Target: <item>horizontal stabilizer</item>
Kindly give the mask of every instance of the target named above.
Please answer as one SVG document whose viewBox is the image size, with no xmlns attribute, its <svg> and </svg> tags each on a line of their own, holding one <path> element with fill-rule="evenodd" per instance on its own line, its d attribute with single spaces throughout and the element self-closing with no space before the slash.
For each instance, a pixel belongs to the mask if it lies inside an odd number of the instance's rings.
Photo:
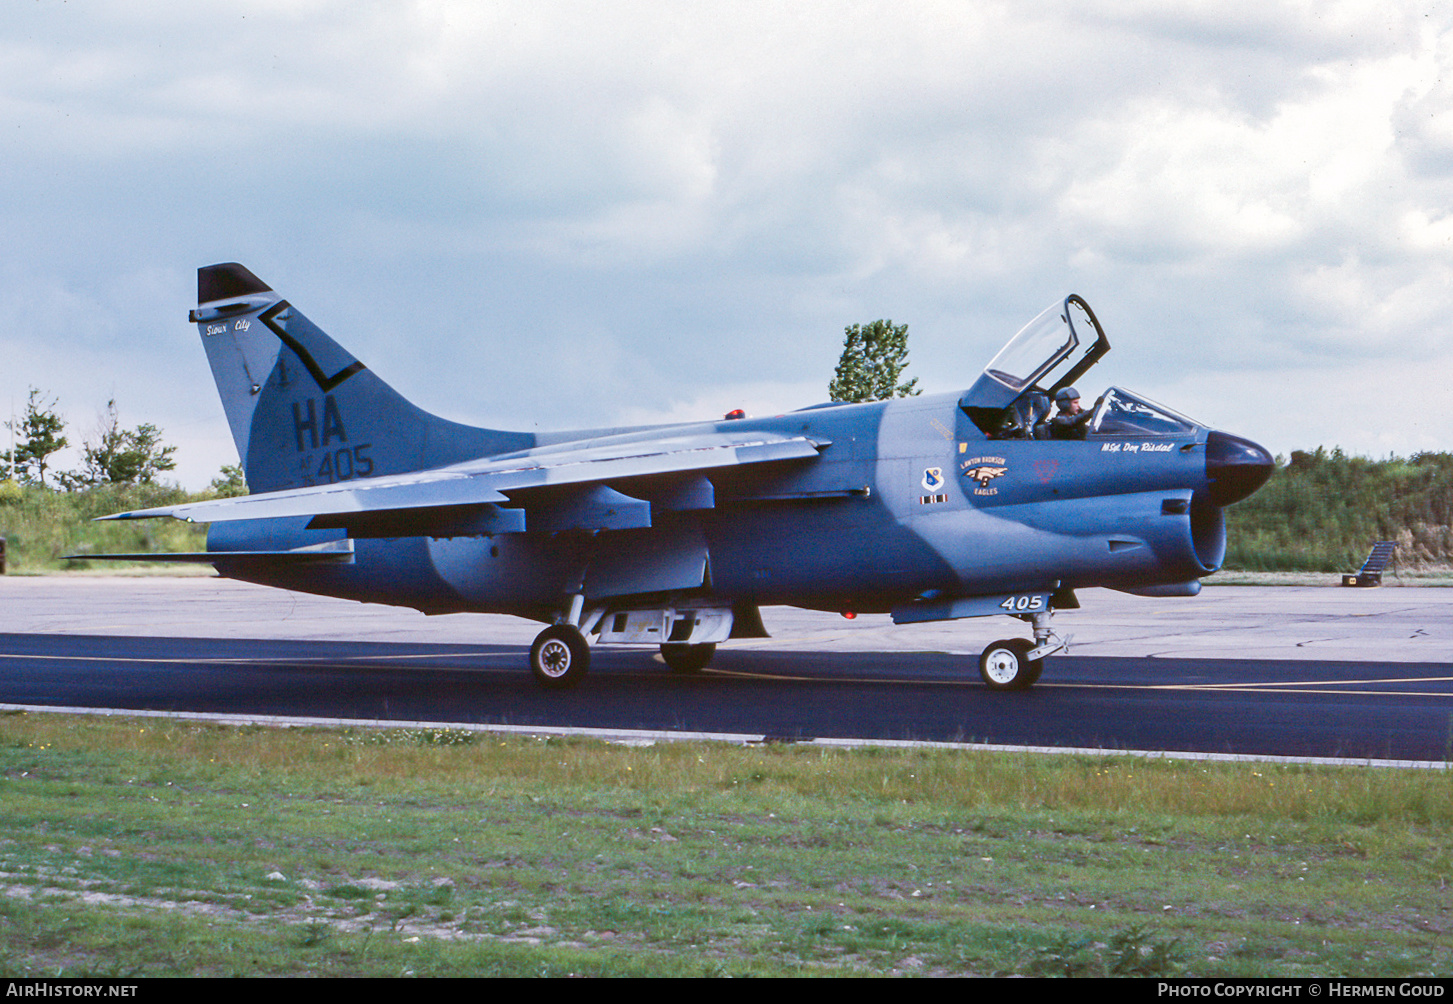
<svg viewBox="0 0 1453 1004">
<path fill-rule="evenodd" d="M 65 556 L 67 560 L 103 560 L 178 563 L 214 564 L 220 560 L 254 560 L 278 563 L 350 563 L 354 560 L 352 552 L 304 552 L 288 550 L 284 551 L 265 551 L 171 552 L 121 554 L 86 554 Z"/>
<path fill-rule="evenodd" d="M 135 561 L 173 563 L 210 563 L 215 560 L 215 555 L 209 552 L 159 552 L 161 553 L 72 554 L 63 556 L 62 560 L 89 561 L 93 560 L 114 561 Z"/>
<path fill-rule="evenodd" d="M 98 560 L 214 564 L 220 561 L 238 561 L 276 564 L 353 563 L 354 552 L 351 540 L 340 540 L 298 549 L 278 550 L 140 553 L 122 554 L 76 554 L 64 556 L 68 560 Z"/>
<path fill-rule="evenodd" d="M 508 501 L 507 497 L 463 476 L 430 478 L 425 474 L 363 480 L 128 512 L 105 516 L 101 520 L 141 519 L 168 516 L 194 522 L 203 522 L 343 514 L 416 508 L 428 509 L 452 505 L 478 505 Z"/>
</svg>

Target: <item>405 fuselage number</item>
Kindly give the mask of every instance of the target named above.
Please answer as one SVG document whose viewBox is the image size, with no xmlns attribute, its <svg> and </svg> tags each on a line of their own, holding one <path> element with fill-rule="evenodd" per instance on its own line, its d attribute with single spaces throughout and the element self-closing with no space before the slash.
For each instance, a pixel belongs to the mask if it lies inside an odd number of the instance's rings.
<svg viewBox="0 0 1453 1004">
<path fill-rule="evenodd" d="M 1036 612 L 1046 610 L 1047 606 L 1044 595 L 1021 595 L 1008 597 L 998 605 L 1007 613 L 1013 613 Z"/>
</svg>

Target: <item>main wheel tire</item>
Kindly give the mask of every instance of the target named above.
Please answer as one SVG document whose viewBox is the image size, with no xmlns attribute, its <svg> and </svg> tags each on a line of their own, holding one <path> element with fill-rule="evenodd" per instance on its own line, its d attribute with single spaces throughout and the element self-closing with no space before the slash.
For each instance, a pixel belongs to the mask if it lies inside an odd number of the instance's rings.
<svg viewBox="0 0 1453 1004">
<path fill-rule="evenodd" d="M 663 643 L 660 647 L 663 659 L 671 670 L 676 673 L 687 674 L 698 672 L 706 666 L 713 657 L 716 650 L 716 643 L 699 644 L 673 643 Z"/>
<path fill-rule="evenodd" d="M 544 687 L 557 689 L 573 687 L 587 674 L 591 653 L 586 639 L 578 629 L 567 623 L 547 628 L 537 636 L 530 653 L 530 665 L 537 682 Z"/>
<path fill-rule="evenodd" d="M 985 648 L 980 658 L 980 672 L 984 681 L 991 689 L 1005 691 L 1026 689 L 1038 681 L 1042 668 L 1042 660 L 1027 660 L 1027 653 L 1035 647 L 1035 643 L 1028 639 L 1009 639 L 994 642 Z"/>
</svg>

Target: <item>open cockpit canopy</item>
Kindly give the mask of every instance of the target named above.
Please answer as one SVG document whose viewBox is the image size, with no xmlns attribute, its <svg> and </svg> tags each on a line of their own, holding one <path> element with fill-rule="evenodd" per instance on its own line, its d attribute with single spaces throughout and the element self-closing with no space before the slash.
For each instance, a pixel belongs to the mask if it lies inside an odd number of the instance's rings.
<svg viewBox="0 0 1453 1004">
<path fill-rule="evenodd" d="M 1040 313 L 1016 333 L 992 360 L 976 383 L 960 400 L 960 406 L 983 432 L 994 438 L 1043 438 L 1056 391 L 1074 384 L 1110 350 L 1110 343 L 1088 303 L 1073 293 Z M 1140 396 L 1113 387 L 1095 404 L 1095 413 L 1076 437 L 1181 435 L 1193 432 L 1198 423 Z"/>
<path fill-rule="evenodd" d="M 981 429 L 992 436 L 1002 430 L 1006 421 L 1012 425 L 1045 406 L 1058 389 L 1072 384 L 1110 350 L 1109 342 L 1086 301 L 1073 294 L 1052 305 L 1019 330 L 991 361 L 977 382 L 961 399 L 959 404 Z"/>
<path fill-rule="evenodd" d="M 1066 377 L 1043 389 L 1051 395 L 1060 386 L 1068 385 L 1109 349 L 1109 344 L 1087 304 L 1079 296 L 1071 295 L 1061 303 L 1052 305 L 1018 331 L 986 367 L 985 376 L 1017 394 L 1036 384 L 1064 363 L 1087 362 L 1084 367 L 1074 366 Z M 1087 347 L 1077 354 L 1081 344 Z"/>
</svg>

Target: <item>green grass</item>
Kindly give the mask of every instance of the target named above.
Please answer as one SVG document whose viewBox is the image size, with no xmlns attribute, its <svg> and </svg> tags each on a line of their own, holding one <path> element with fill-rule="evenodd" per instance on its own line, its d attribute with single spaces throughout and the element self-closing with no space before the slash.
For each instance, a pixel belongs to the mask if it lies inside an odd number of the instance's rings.
<svg viewBox="0 0 1453 1004">
<path fill-rule="evenodd" d="M 628 748 L 581 740 L 535 740 L 459 732 L 280 730 L 41 715 L 0 717 L 0 973 L 7 976 L 206 975 L 991 975 L 1446 975 L 1453 963 L 1446 885 L 1453 868 L 1453 779 L 1445 772 L 1145 761 L 1130 758 L 675 744 Z"/>
<path fill-rule="evenodd" d="M 1342 574 L 1325 572 L 1289 572 L 1230 570 L 1223 569 L 1202 581 L 1209 586 L 1304 586 L 1341 587 Z M 1426 567 L 1415 571 L 1395 569 L 1387 571 L 1381 584 L 1382 588 L 1413 587 L 1453 587 L 1453 569 Z"/>
<path fill-rule="evenodd" d="M 58 492 L 34 486 L 19 487 L 7 482 L 9 492 L 0 492 L 0 537 L 6 538 L 7 573 L 27 574 L 100 568 L 122 570 L 178 568 L 174 565 L 92 562 L 65 559 L 66 555 L 90 553 L 148 553 L 160 551 L 178 552 L 205 551 L 206 526 L 169 519 L 93 523 L 94 518 L 126 510 L 178 503 L 192 498 L 176 487 L 156 485 L 108 485 L 81 492 Z"/>
</svg>

